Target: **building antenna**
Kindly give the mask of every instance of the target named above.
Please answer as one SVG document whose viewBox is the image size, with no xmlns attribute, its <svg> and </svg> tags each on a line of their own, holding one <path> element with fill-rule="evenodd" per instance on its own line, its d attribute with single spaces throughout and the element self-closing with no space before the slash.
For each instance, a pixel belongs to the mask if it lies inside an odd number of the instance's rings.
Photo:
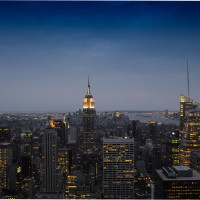
<svg viewBox="0 0 200 200">
<path fill-rule="evenodd" d="M 88 73 L 88 86 L 90 86 L 89 75 Z"/>
<path fill-rule="evenodd" d="M 190 93 L 189 80 L 189 75 L 188 62 L 188 58 L 187 60 L 187 79 L 188 93 L 188 98 L 190 98 Z"/>
<path fill-rule="evenodd" d="M 88 75 L 88 91 L 87 95 L 91 95 L 90 91 L 90 87 L 89 74 Z"/>
</svg>

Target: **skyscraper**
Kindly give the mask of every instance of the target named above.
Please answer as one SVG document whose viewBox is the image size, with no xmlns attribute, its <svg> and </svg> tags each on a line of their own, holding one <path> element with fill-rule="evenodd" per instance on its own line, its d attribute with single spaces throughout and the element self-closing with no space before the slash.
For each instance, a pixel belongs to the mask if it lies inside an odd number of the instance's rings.
<svg viewBox="0 0 200 200">
<path fill-rule="evenodd" d="M 196 109 L 192 109 L 187 113 L 185 122 L 185 126 L 183 127 L 182 136 L 180 144 L 180 164 L 183 165 L 190 166 L 191 162 L 190 155 L 191 157 L 191 153 L 200 153 L 200 108 L 198 107 L 194 108 Z"/>
<path fill-rule="evenodd" d="M 179 131 L 173 131 L 172 133 L 171 131 L 167 138 L 166 145 L 166 162 L 167 166 L 171 167 L 179 165 Z"/>
<path fill-rule="evenodd" d="M 200 115 L 199 117 L 200 110 L 199 112 L 200 105 L 199 103 L 183 95 L 180 95 L 180 165 L 184 165 L 189 166 L 190 164 L 190 157 L 191 153 L 194 153 L 199 151 L 200 143 L 200 135 L 199 137 L 200 132 L 199 128 L 200 122 Z"/>
<path fill-rule="evenodd" d="M 152 150 L 152 156 L 153 154 L 152 159 L 152 169 L 153 175 L 155 178 L 155 171 L 156 169 L 160 169 L 162 165 L 162 146 L 159 144 L 155 144 L 157 145 L 153 145 Z"/>
<path fill-rule="evenodd" d="M 184 127 L 185 127 L 186 117 L 189 112 L 190 109 L 193 109 L 197 107 L 200 107 L 200 104 L 197 102 L 183 95 L 180 95 L 180 131 L 183 131 Z"/>
<path fill-rule="evenodd" d="M 121 138 L 111 139 L 103 139 L 103 186 L 104 198 L 109 199 L 107 198 L 114 199 L 133 199 L 134 197 L 134 139 L 132 138 L 127 138 L 127 139 L 120 137 Z"/>
<path fill-rule="evenodd" d="M 26 155 L 30 155 L 31 157 L 32 153 L 32 143 L 33 143 L 32 139 L 32 135 L 31 131 L 26 131 L 24 134 L 24 154 Z"/>
<path fill-rule="evenodd" d="M 157 127 L 157 123 L 153 121 L 149 121 L 149 131 L 150 139 L 152 139 L 153 144 L 159 144 L 160 142 L 160 135 Z"/>
<path fill-rule="evenodd" d="M 90 91 L 90 86 L 89 77 L 88 80 L 88 90 L 86 95 L 84 99 L 83 106 L 83 126 L 82 143 L 82 151 L 89 152 L 94 152 L 95 150 L 94 140 L 95 132 L 94 128 L 95 118 L 96 111 L 95 110 L 94 99 Z"/>
<path fill-rule="evenodd" d="M 57 134 L 55 129 L 49 126 L 49 127 L 46 128 L 44 134 L 44 139 L 43 154 L 42 158 L 43 174 L 43 178 L 42 182 L 43 186 L 43 192 L 49 193 L 54 192 L 58 191 L 57 190 L 56 184 L 57 184 L 56 180 L 56 176 L 57 158 Z"/>
<path fill-rule="evenodd" d="M 57 131 L 57 136 L 58 144 L 61 146 L 66 145 L 66 127 L 65 123 L 61 120 L 54 120 L 54 124 L 55 128 Z"/>
<path fill-rule="evenodd" d="M 11 144 L 9 143 L 0 143 L 0 197 L 3 194 L 5 194 L 5 190 L 8 189 L 9 189 L 9 185 L 8 172 L 8 168 L 11 164 L 12 158 L 12 153 Z"/>
</svg>

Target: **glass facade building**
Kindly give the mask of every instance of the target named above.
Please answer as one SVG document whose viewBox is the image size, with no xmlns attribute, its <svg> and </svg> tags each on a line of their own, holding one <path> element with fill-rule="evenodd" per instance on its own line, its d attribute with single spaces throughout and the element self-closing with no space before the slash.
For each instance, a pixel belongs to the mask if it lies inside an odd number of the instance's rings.
<svg viewBox="0 0 200 200">
<path fill-rule="evenodd" d="M 181 135 L 180 136 L 180 165 L 189 166 L 190 166 L 190 157 L 191 153 L 196 153 L 200 152 L 200 104 L 182 95 L 181 96 L 181 104 L 180 102 L 181 107 L 180 126 L 181 124 L 180 131 Z"/>
</svg>

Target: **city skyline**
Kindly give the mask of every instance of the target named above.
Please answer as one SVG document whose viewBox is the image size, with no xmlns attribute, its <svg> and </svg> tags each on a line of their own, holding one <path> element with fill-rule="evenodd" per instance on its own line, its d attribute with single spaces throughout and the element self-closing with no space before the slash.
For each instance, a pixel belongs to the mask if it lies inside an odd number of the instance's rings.
<svg viewBox="0 0 200 200">
<path fill-rule="evenodd" d="M 198 55 L 200 46 L 199 41 L 200 26 L 199 2 L 0 2 L 0 42 L 1 62 L 0 66 L 1 72 L 0 87 L 1 97 L 0 112 L 74 111 L 82 108 L 82 101 L 87 90 L 87 76 L 90 75 L 91 89 L 95 102 L 96 111 L 133 110 L 179 110 L 179 94 L 187 95 L 187 76 L 186 71 L 187 59 L 189 59 L 191 98 L 199 102 L 198 88 L 199 82 L 198 75 L 200 71 L 198 67 L 200 61 Z"/>
</svg>

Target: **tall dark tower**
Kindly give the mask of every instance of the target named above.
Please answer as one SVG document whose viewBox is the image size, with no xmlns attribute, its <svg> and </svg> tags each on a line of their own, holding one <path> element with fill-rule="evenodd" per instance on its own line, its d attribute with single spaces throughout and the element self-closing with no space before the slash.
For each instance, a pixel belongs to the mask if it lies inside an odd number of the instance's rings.
<svg viewBox="0 0 200 200">
<path fill-rule="evenodd" d="M 81 144 L 82 146 L 82 151 L 89 152 L 93 152 L 95 151 L 94 136 L 95 132 L 94 130 L 95 116 L 96 112 L 95 110 L 94 99 L 90 91 L 90 87 L 89 76 L 88 78 L 88 90 L 86 95 L 84 99 L 83 106 L 83 143 Z"/>
<path fill-rule="evenodd" d="M 42 183 L 43 187 L 43 192 L 48 193 L 54 192 L 57 191 L 57 181 L 56 176 L 57 158 L 57 133 L 55 129 L 50 126 L 48 126 L 45 130 L 44 135 L 44 139 L 43 152 L 42 159 L 43 177 Z"/>
</svg>

